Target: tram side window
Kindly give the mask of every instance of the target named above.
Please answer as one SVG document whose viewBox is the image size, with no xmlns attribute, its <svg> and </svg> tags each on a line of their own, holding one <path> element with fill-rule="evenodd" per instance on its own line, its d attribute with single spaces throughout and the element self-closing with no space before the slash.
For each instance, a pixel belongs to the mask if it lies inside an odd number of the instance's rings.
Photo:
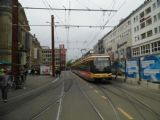
<svg viewBox="0 0 160 120">
<path fill-rule="evenodd" d="M 95 68 L 96 68 L 93 62 L 94 61 L 90 62 L 90 70 L 91 72 L 95 72 Z"/>
<path fill-rule="evenodd" d="M 90 71 L 90 68 L 88 63 L 81 65 L 80 68 L 81 71 Z"/>
</svg>

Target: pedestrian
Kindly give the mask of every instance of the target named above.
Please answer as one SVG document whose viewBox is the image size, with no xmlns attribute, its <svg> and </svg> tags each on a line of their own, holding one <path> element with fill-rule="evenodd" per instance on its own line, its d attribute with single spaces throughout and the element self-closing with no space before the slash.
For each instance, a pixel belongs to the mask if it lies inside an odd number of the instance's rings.
<svg viewBox="0 0 160 120">
<path fill-rule="evenodd" d="M 1 70 L 0 75 L 0 86 L 2 97 L 3 102 L 6 103 L 7 101 L 7 99 L 8 95 L 7 97 L 8 93 L 9 83 L 11 83 L 11 80 L 10 71 L 6 69 L 2 68 L 1 68 L 0 72 Z"/>
<path fill-rule="evenodd" d="M 57 71 L 57 76 L 60 77 L 61 71 L 59 68 Z"/>
<path fill-rule="evenodd" d="M 61 74 L 61 71 L 60 69 L 58 75 L 59 73 L 59 78 Z"/>
<path fill-rule="evenodd" d="M 55 76 L 58 77 L 58 69 L 56 69 L 55 72 Z"/>
<path fill-rule="evenodd" d="M 23 72 L 24 76 L 24 81 L 28 80 L 27 79 L 28 71 L 26 66 L 24 64 L 24 72 L 23 70 L 24 74 Z"/>
<path fill-rule="evenodd" d="M 31 75 L 34 75 L 35 72 L 33 68 L 31 70 Z"/>
</svg>

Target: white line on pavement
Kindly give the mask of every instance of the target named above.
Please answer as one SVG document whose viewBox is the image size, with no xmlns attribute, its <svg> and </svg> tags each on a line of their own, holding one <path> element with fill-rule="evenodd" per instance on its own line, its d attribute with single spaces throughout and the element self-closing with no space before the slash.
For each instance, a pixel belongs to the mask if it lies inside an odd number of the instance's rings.
<svg viewBox="0 0 160 120">
<path fill-rule="evenodd" d="M 16 99 L 17 98 L 27 95 L 33 92 L 34 91 L 38 90 L 50 84 L 51 83 L 48 83 L 43 86 L 30 90 L 30 91 L 23 94 L 19 95 L 15 97 L 10 98 L 9 101 L 12 100 Z M 51 82 L 54 83 L 60 79 L 58 78 L 56 78 L 56 79 Z"/>
<path fill-rule="evenodd" d="M 60 119 L 60 115 L 62 108 L 62 102 L 64 94 L 64 80 L 63 82 L 62 91 L 61 92 L 59 104 L 57 115 L 56 120 L 59 120 Z"/>
</svg>

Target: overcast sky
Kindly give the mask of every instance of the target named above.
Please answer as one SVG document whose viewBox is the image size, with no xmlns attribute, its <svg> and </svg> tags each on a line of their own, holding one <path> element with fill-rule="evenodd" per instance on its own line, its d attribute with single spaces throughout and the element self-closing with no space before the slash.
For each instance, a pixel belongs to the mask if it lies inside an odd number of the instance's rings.
<svg viewBox="0 0 160 120">
<path fill-rule="evenodd" d="M 31 10 L 25 9 L 26 14 L 30 25 L 49 25 L 51 20 L 51 15 L 55 15 L 55 24 L 64 25 L 64 24 L 79 25 L 84 25 L 103 26 L 107 22 L 106 26 L 114 26 L 118 24 L 120 19 L 124 18 L 127 16 L 134 10 L 144 2 L 146 0 L 19 0 L 23 7 L 45 7 L 50 8 L 48 7 L 57 8 L 70 8 L 95 9 L 111 9 L 118 10 L 118 12 L 89 12 L 71 11 L 39 10 Z M 107 28 L 103 29 L 97 28 L 69 28 L 69 29 L 62 27 L 63 28 L 57 27 L 55 29 L 55 45 L 57 48 L 59 44 L 64 44 L 67 49 L 67 60 L 72 59 L 76 59 L 80 57 L 85 51 L 81 51 L 81 49 L 88 49 L 86 50 L 92 49 L 99 39 L 100 39 L 112 29 L 113 28 Z M 51 31 L 50 27 L 39 27 L 31 26 L 31 33 L 36 35 L 42 46 L 47 46 L 51 47 Z"/>
</svg>

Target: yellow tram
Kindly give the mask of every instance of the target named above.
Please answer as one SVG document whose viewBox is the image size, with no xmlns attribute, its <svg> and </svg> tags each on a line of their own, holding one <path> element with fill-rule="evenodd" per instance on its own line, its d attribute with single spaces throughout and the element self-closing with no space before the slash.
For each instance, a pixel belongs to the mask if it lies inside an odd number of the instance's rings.
<svg viewBox="0 0 160 120">
<path fill-rule="evenodd" d="M 77 60 L 72 64 L 72 68 L 73 72 L 77 74 L 87 80 L 92 81 L 107 81 L 112 79 L 111 64 L 111 62 L 110 57 L 104 54 L 91 54 L 89 55 L 88 55 Z"/>
</svg>

